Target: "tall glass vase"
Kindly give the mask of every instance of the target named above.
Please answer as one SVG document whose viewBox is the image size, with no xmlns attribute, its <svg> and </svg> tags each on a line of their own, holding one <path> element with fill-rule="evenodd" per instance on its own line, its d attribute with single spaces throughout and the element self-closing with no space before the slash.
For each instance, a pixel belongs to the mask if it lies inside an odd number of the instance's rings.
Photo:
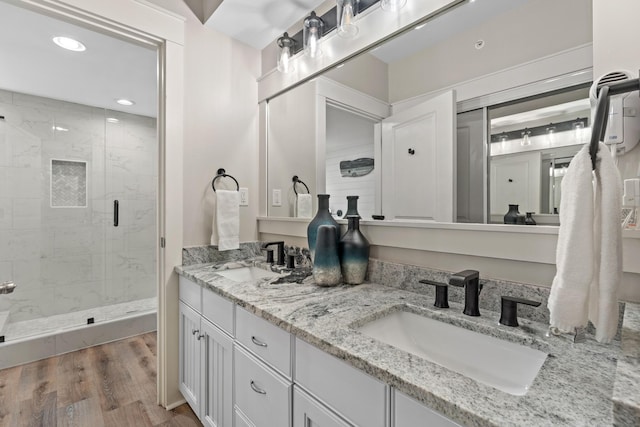
<svg viewBox="0 0 640 427">
<path fill-rule="evenodd" d="M 318 210 L 316 215 L 309 224 L 307 230 L 308 241 L 311 260 L 315 261 L 315 252 L 318 229 L 321 225 L 333 225 L 335 228 L 335 236 L 336 246 L 339 239 L 339 226 L 338 224 L 329 211 L 329 194 L 318 194 Z"/>
<path fill-rule="evenodd" d="M 341 280 L 341 272 L 340 261 L 338 253 L 338 246 L 335 237 L 337 227 L 333 225 L 320 225 L 318 228 L 313 270 L 312 271 L 315 284 L 322 286 L 334 286 L 340 284 Z"/>
<path fill-rule="evenodd" d="M 341 270 L 344 283 L 356 285 L 364 282 L 367 270 L 370 250 L 370 245 L 364 235 L 360 232 L 359 225 L 359 215 L 351 215 L 347 217 L 348 221 L 348 231 L 341 237 L 339 245 L 339 251 L 341 262 Z"/>
</svg>

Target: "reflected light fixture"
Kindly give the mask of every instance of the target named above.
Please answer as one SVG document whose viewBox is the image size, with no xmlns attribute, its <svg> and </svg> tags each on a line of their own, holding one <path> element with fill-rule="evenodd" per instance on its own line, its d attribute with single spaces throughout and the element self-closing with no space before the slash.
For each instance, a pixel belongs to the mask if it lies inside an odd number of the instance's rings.
<svg viewBox="0 0 640 427">
<path fill-rule="evenodd" d="M 72 38 L 61 36 L 57 36 L 52 38 L 52 40 L 55 44 L 64 49 L 76 52 L 81 52 L 86 50 L 86 46 L 79 41 Z"/>
<path fill-rule="evenodd" d="M 293 65 L 291 62 L 291 58 L 293 54 L 293 47 L 295 43 L 293 39 L 285 32 L 282 37 L 277 39 L 277 44 L 280 48 L 277 59 L 277 68 L 280 72 L 284 73 L 288 73 L 294 70 Z"/>
<path fill-rule="evenodd" d="M 578 142 L 583 143 L 585 142 L 586 136 L 585 126 L 584 122 L 578 119 L 573 125 L 574 132 L 575 134 L 575 138 Z"/>
<path fill-rule="evenodd" d="M 521 146 L 530 146 L 531 144 L 530 138 L 529 135 L 532 132 L 526 129 L 523 131 L 521 135 L 522 135 Z"/>
<path fill-rule="evenodd" d="M 356 36 L 359 30 L 354 21 L 357 11 L 358 0 L 337 0 L 337 31 L 338 35 L 344 38 L 351 38 Z"/>
<path fill-rule="evenodd" d="M 547 136 L 549 143 L 553 144 L 555 141 L 555 133 L 556 129 L 555 126 L 551 125 L 550 126 L 546 128 Z"/>
<path fill-rule="evenodd" d="M 310 15 L 304 20 L 303 27 L 303 43 L 305 54 L 311 58 L 318 58 L 322 53 L 319 40 L 324 35 L 324 21 L 316 15 L 316 13 L 312 11 Z"/>
<path fill-rule="evenodd" d="M 386 11 L 392 11 L 390 12 L 396 11 L 400 9 L 405 6 L 406 2 L 406 0 L 381 0 L 381 8 Z"/>
<path fill-rule="evenodd" d="M 116 102 L 117 103 L 120 105 L 127 106 L 132 106 L 136 103 L 135 102 L 127 99 L 121 98 L 123 99 L 117 99 Z"/>
</svg>

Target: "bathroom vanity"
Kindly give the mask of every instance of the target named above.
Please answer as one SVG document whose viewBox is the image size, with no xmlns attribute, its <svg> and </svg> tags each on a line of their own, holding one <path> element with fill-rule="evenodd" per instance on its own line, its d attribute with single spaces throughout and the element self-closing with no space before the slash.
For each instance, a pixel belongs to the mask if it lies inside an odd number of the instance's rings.
<svg viewBox="0 0 640 427">
<path fill-rule="evenodd" d="M 462 306 L 452 301 L 449 309 L 433 308 L 433 297 L 373 283 L 358 286 L 318 287 L 310 283 L 289 283 L 286 278 L 230 279 L 215 271 L 230 267 L 219 262 L 176 267 L 180 277 L 180 388 L 195 412 L 206 425 L 227 426 L 234 417 L 236 426 L 367 426 L 396 427 L 426 425 L 448 426 L 465 425 L 613 425 L 612 406 L 620 409 L 614 413 L 618 425 L 632 425 L 630 405 L 614 398 L 629 395 L 616 380 L 622 376 L 617 361 L 624 358 L 619 344 L 601 345 L 590 339 L 586 343 L 574 344 L 565 337 L 545 337 L 546 325 L 523 319 L 519 329 L 496 324 L 499 313 L 484 311 L 481 317 L 470 319 L 462 314 Z M 408 311 L 446 323 L 464 327 L 545 352 L 548 356 L 534 381 L 523 397 L 509 394 L 365 335 L 358 330 L 362 325 L 398 311 Z M 626 313 L 630 318 L 637 317 L 638 307 L 628 303 Z M 461 356 L 482 363 L 471 347 Z M 251 265 L 255 260 L 249 260 L 231 267 Z"/>
</svg>

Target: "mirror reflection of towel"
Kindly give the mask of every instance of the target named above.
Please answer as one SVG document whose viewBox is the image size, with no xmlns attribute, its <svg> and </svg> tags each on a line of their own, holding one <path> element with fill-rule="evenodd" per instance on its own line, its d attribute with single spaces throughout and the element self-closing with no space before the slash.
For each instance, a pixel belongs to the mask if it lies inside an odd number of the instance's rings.
<svg viewBox="0 0 640 427">
<path fill-rule="evenodd" d="M 240 225 L 239 210 L 240 200 L 238 191 L 221 190 L 217 190 L 216 195 L 216 211 L 213 218 L 211 241 L 211 245 L 217 245 L 219 251 L 239 249 L 239 241 Z"/>
<path fill-rule="evenodd" d="M 296 198 L 296 217 L 303 218 L 312 218 L 312 196 L 309 194 L 298 194 Z"/>
</svg>

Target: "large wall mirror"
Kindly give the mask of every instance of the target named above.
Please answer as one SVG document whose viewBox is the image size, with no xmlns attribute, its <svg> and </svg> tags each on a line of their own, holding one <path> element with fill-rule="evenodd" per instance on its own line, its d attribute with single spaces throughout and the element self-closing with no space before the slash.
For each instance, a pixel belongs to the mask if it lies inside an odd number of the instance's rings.
<svg viewBox="0 0 640 427">
<path fill-rule="evenodd" d="M 500 223 L 510 204 L 519 204 L 521 213 L 533 212 L 541 224 L 556 224 L 561 180 L 569 161 L 589 136 L 590 112 L 588 92 L 591 76 L 592 11 L 590 0 L 494 0 L 465 2 L 336 67 L 267 101 L 267 216 L 292 217 L 308 215 L 308 209 L 297 209 L 299 194 L 311 192 L 314 206 L 317 193 L 330 193 L 330 209 L 335 216 L 346 213 L 348 195 L 359 195 L 359 214 L 367 221 L 376 213 L 388 220 L 424 220 L 444 222 Z M 537 22 L 544 32 L 523 24 Z M 307 185 L 294 183 L 294 175 Z"/>
</svg>

